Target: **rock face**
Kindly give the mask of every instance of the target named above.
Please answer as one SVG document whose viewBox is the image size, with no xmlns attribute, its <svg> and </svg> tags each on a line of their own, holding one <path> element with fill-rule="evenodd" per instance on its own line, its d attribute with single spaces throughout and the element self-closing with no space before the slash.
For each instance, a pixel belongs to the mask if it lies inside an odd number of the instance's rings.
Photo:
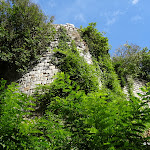
<svg viewBox="0 0 150 150">
<path fill-rule="evenodd" d="M 56 35 L 56 37 L 50 45 L 49 50 L 48 48 L 46 53 L 42 56 L 37 64 L 30 70 L 20 78 L 17 82 L 19 83 L 20 89 L 23 92 L 30 95 L 31 94 L 34 92 L 34 88 L 39 84 L 44 85 L 53 82 L 53 76 L 59 71 L 51 62 L 54 47 L 55 48 L 57 48 L 58 44 L 58 38 Z M 88 50 L 88 46 L 86 44 L 81 38 L 79 32 L 78 34 L 78 29 L 73 26 L 75 25 L 69 24 L 68 23 L 64 25 L 54 25 L 56 29 L 56 32 L 62 26 L 67 30 L 67 34 L 71 39 L 75 41 L 77 48 L 79 51 L 81 56 L 86 60 L 88 64 L 92 64 L 92 58 Z"/>
</svg>

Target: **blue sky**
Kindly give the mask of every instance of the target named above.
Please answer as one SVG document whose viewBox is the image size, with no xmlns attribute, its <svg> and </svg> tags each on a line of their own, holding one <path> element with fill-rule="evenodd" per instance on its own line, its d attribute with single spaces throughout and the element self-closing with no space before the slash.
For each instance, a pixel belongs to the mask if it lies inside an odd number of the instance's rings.
<svg viewBox="0 0 150 150">
<path fill-rule="evenodd" d="M 150 48 L 150 0 L 31 0 L 36 3 L 37 3 L 46 15 L 51 16 L 55 16 L 54 24 L 64 24 L 69 23 L 73 24 L 77 27 L 83 26 L 84 27 L 88 26 L 88 23 L 95 22 L 97 23 L 97 28 L 101 33 L 102 31 L 106 32 L 105 36 L 109 38 L 109 44 L 111 45 L 110 54 L 113 55 L 113 54 L 119 46 L 124 44 L 128 41 L 129 44 L 134 43 L 142 48 L 146 47 Z"/>
</svg>

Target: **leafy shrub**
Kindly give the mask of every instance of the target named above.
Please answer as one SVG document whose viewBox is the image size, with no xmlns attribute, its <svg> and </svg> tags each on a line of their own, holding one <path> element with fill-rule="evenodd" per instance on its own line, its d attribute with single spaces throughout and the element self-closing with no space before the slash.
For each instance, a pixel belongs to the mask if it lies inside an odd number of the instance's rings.
<svg viewBox="0 0 150 150">
<path fill-rule="evenodd" d="M 62 121 L 64 129 L 70 132 L 71 134 L 70 138 L 70 142 L 68 144 L 64 145 L 64 149 L 69 149 L 77 147 L 84 148 L 85 145 L 86 147 L 86 143 L 84 135 L 84 126 L 83 121 L 82 114 L 79 113 L 81 98 L 85 93 L 80 87 L 77 83 L 76 81 L 70 80 L 70 76 L 62 72 L 57 75 L 55 80 L 54 81 L 54 82 L 49 85 L 47 85 L 41 86 L 37 88 L 37 92 L 35 94 L 36 99 L 39 101 L 41 107 L 41 103 L 43 103 L 45 107 L 40 108 L 39 111 L 41 111 L 45 112 L 45 110 L 49 112 L 52 112 L 53 114 L 58 116 Z"/>
<path fill-rule="evenodd" d="M 94 27 L 96 27 L 96 23 L 89 23 L 89 26 L 85 27 L 87 28 L 82 28 L 81 31 L 81 36 L 86 42 L 88 44 L 89 50 L 92 56 L 98 60 L 96 61 L 99 61 L 99 57 L 101 57 L 109 54 L 108 53 L 108 52 L 110 48 L 109 49 L 108 38 L 104 37 L 102 33 L 98 32 L 98 30 Z"/>
<path fill-rule="evenodd" d="M 86 94 L 85 92 L 75 80 L 71 80 L 70 76 L 62 72 L 55 77 L 54 82 L 49 85 L 39 86 L 33 98 L 19 92 L 15 84 L 9 85 L 7 89 L 5 89 L 5 81 L 1 81 L 0 96 L 1 103 L 0 122 L 0 144 L 2 148 L 11 149 L 109 149 L 139 149 L 143 150 L 147 148 L 142 144 L 148 141 L 148 138 L 143 137 L 143 133 L 149 126 L 149 121 L 150 109 L 147 103 L 150 99 L 149 86 L 142 89 L 145 93 L 144 95 L 138 94 L 142 98 L 131 97 L 130 102 L 114 93 L 105 89 L 90 92 Z M 32 101 L 36 101 L 40 103 L 39 106 L 45 106 L 34 112 L 31 106 L 33 105 Z M 39 117 L 30 117 L 39 111 L 44 113 Z"/>
<path fill-rule="evenodd" d="M 39 118 L 34 116 L 35 99 L 32 97 L 22 93 L 18 90 L 18 88 L 14 82 L 5 89 L 5 84 L 6 84 L 5 80 L 1 80 L 0 95 L 0 147 L 2 149 L 36 149 L 34 150 L 41 149 L 62 149 L 65 144 L 69 142 L 70 133 L 66 130 L 64 130 L 64 127 L 62 123 L 62 120 L 57 117 L 57 115 L 55 115 L 50 112 L 46 112 L 44 116 Z"/>
<path fill-rule="evenodd" d="M 26 143 L 28 139 L 28 137 L 24 136 L 19 133 L 19 129 L 22 121 L 23 121 L 23 117 L 30 115 L 30 111 L 35 110 L 30 107 L 34 105 L 33 104 L 31 101 L 35 100 L 31 97 L 27 97 L 27 95 L 20 93 L 19 93 L 15 83 L 12 83 L 10 86 L 9 84 L 6 90 L 5 87 L 5 80 L 2 80 L 1 82 L 0 95 L 0 118 L 0 134 L 1 132 L 0 139 L 0 143 L 1 147 L 8 149 L 14 149 L 21 148 L 23 143 Z"/>
<path fill-rule="evenodd" d="M 143 150 L 147 148 L 143 144 L 147 139 L 143 137 L 143 133 L 146 129 L 146 126 L 149 121 L 150 110 L 146 101 L 144 100 L 149 100 L 149 93 L 143 95 L 141 101 L 138 97 L 133 97 L 128 101 L 122 98 L 115 93 L 110 92 L 109 94 L 105 89 L 100 90 L 96 92 L 85 93 L 76 81 L 71 80 L 70 76 L 64 73 L 59 73 L 53 83 L 49 85 L 41 86 L 37 89 L 36 98 L 40 101 L 46 101 L 45 107 L 42 111 L 46 110 L 57 116 L 62 120 L 65 130 L 69 131 L 70 135 L 70 141 L 64 145 L 64 149 L 69 149 L 73 148 L 78 149 L 125 149 L 139 149 Z"/>
<path fill-rule="evenodd" d="M 141 70 L 139 74 L 140 74 L 140 77 L 143 77 L 141 78 L 147 81 L 150 81 L 150 66 L 149 68 L 150 64 L 150 49 L 149 51 L 145 51 L 148 49 L 144 49 L 143 51 L 141 65 Z"/>
</svg>

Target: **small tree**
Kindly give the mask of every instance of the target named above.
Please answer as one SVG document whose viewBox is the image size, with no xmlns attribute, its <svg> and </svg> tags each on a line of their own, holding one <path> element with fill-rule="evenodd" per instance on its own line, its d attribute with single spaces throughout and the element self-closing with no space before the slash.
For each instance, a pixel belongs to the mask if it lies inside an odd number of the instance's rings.
<svg viewBox="0 0 150 150">
<path fill-rule="evenodd" d="M 52 18 L 50 19 L 51 23 L 48 19 L 42 12 L 36 4 L 30 2 L 30 0 L 10 0 L 6 1 L 0 1 L 0 78 L 2 77 L 9 80 L 13 78 L 13 73 L 15 78 L 16 74 L 25 72 L 27 69 L 31 64 L 31 60 L 37 60 L 40 54 L 46 50 L 46 48 L 49 44 L 51 39 L 52 39 L 53 31 L 51 26 Z"/>
<path fill-rule="evenodd" d="M 148 78 L 146 79 L 146 75 L 148 77 L 149 71 L 149 67 L 148 69 L 147 64 L 149 64 L 149 59 L 148 61 L 149 56 L 149 52 L 147 52 L 147 48 L 144 48 L 142 51 L 141 48 L 139 46 L 132 44 L 128 45 L 130 44 L 127 43 L 125 44 L 119 48 L 117 50 L 112 60 L 113 60 L 113 63 L 115 70 L 119 77 L 121 81 L 121 85 L 123 86 L 125 85 L 125 81 L 127 76 L 130 75 L 134 78 L 140 78 L 145 79 L 148 80 Z M 145 74 L 145 78 L 144 76 Z"/>
</svg>

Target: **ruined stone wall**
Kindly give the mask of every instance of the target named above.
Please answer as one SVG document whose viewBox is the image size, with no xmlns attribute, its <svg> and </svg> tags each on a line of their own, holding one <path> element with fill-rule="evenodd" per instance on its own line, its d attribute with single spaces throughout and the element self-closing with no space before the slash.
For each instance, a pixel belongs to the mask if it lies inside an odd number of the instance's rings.
<svg viewBox="0 0 150 150">
<path fill-rule="evenodd" d="M 74 40 L 78 50 L 80 52 L 80 56 L 84 57 L 84 58 L 87 62 L 88 64 L 92 64 L 92 57 L 90 53 L 89 52 L 88 46 L 87 45 L 83 40 L 80 35 L 78 31 L 78 27 L 77 29 L 73 24 L 68 24 L 68 23 L 64 25 L 55 25 L 56 31 L 61 27 L 59 26 L 63 26 L 67 31 L 67 35 L 73 40 Z"/>
<path fill-rule="evenodd" d="M 139 97 L 137 93 L 145 94 L 143 93 L 145 92 L 142 92 L 140 88 L 146 85 L 146 81 L 142 80 L 141 81 L 137 79 L 134 79 L 133 82 L 133 92 L 134 96 Z M 128 91 L 128 86 L 125 86 L 123 89 L 124 93 L 128 96 L 129 96 Z"/>
<path fill-rule="evenodd" d="M 23 92 L 27 94 L 31 94 L 33 93 L 35 88 L 38 84 L 43 85 L 53 82 L 53 76 L 59 71 L 51 62 L 51 60 L 53 56 L 53 49 L 58 47 L 58 39 L 57 35 L 56 38 L 51 42 L 50 46 L 40 59 L 36 65 L 25 74 L 17 81 L 19 83 L 20 89 Z M 79 32 L 78 34 L 78 29 L 71 24 L 66 24 L 64 25 L 54 25 L 56 29 L 56 32 L 62 26 L 66 28 L 67 32 L 67 34 L 71 39 L 75 41 L 77 48 L 80 53 L 81 56 L 86 60 L 88 64 L 92 64 L 92 58 L 88 50 L 88 48 L 86 44 L 81 38 Z"/>
<path fill-rule="evenodd" d="M 54 40 L 51 43 L 49 47 L 46 52 L 42 56 L 36 65 L 25 74 L 17 81 L 19 83 L 21 91 L 27 94 L 31 94 L 33 93 L 35 88 L 38 84 L 43 85 L 53 82 L 53 76 L 59 71 L 51 62 L 53 55 L 53 49 L 56 48 L 57 48 L 59 39 L 58 40 L 58 36 L 56 36 Z M 88 64 L 92 64 L 92 58 L 89 52 L 87 44 L 81 38 L 77 28 L 72 24 L 59 25 L 55 24 L 56 32 L 62 26 L 67 29 L 67 34 L 71 39 L 75 41 L 77 48 L 80 53 L 80 56 L 84 57 Z M 145 85 L 145 83 L 137 80 L 135 80 L 133 85 L 134 89 L 134 93 L 136 97 L 138 95 L 135 93 L 142 93 L 140 89 L 138 89 Z M 125 92 L 128 96 L 128 89 L 127 85 L 123 90 L 124 90 L 124 94 Z M 100 83 L 100 87 L 101 85 L 101 81 L 99 81 Z M 67 43 L 70 44 L 72 43 Z"/>
<path fill-rule="evenodd" d="M 24 75 L 23 76 L 18 82 L 19 82 L 20 90 L 25 93 L 27 94 L 31 94 L 34 92 L 34 88 L 38 85 L 36 84 L 40 84 L 44 85 L 52 82 L 53 81 L 53 77 L 58 71 L 58 70 L 52 63 L 51 65 L 51 61 L 52 53 L 51 52 L 47 52 L 46 54 L 42 56 L 37 65 L 32 68 L 34 69 L 29 70 L 29 72 Z"/>
</svg>

